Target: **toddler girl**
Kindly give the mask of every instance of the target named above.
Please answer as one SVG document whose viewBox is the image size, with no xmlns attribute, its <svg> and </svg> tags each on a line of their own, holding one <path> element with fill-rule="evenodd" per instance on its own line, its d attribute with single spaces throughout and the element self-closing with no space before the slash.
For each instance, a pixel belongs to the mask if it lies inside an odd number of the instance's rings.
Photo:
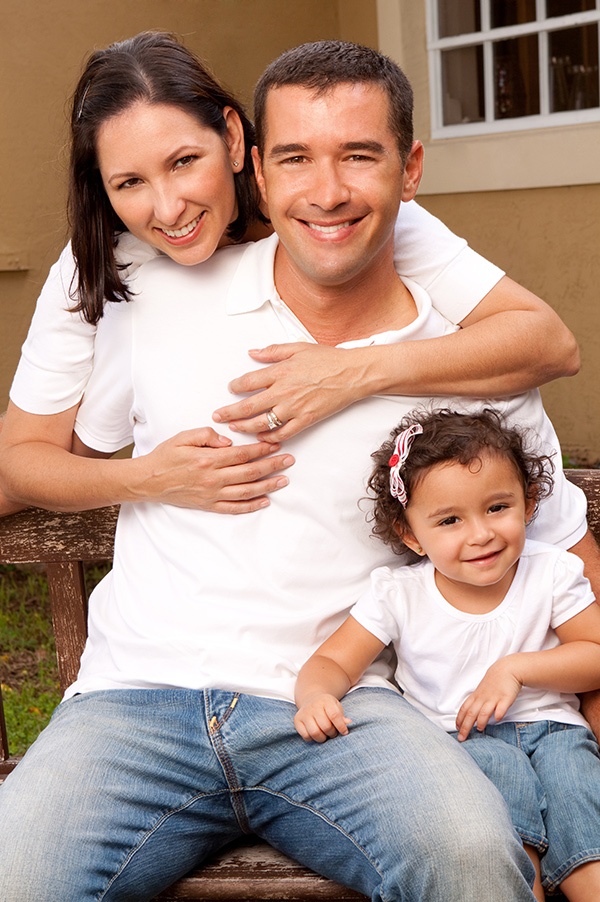
<svg viewBox="0 0 600 902">
<path fill-rule="evenodd" d="M 528 452 L 519 431 L 506 428 L 491 409 L 473 416 L 443 410 L 410 414 L 373 457 L 376 464 L 368 485 L 375 496 L 373 533 L 400 555 L 409 549 L 423 560 L 413 566 L 383 567 L 372 572 L 370 590 L 357 602 L 347 620 L 304 665 L 297 680 L 295 725 L 302 738 L 320 742 L 349 730 L 340 700 L 388 643 L 393 642 L 398 661 L 396 679 L 407 700 L 458 740 L 504 795 L 516 829 L 536 867 L 535 897 L 543 901 L 545 892 L 561 891 L 570 900 L 600 900 L 600 763 L 598 746 L 583 717 L 575 694 L 600 687 L 600 612 L 577 557 L 548 544 L 526 541 L 525 528 L 534 515 L 540 499 L 552 490 L 550 459 Z"/>
</svg>

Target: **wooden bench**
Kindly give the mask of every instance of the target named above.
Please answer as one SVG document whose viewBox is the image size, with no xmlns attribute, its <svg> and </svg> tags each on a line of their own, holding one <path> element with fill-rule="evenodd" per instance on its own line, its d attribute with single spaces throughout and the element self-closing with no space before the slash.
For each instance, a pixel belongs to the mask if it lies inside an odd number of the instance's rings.
<svg viewBox="0 0 600 902">
<path fill-rule="evenodd" d="M 75 679 L 86 636 L 87 601 L 82 563 L 111 560 L 117 508 L 105 509 L 74 514 L 52 513 L 33 508 L 0 520 L 0 564 L 43 563 L 47 572 L 61 686 L 65 688 Z M 365 900 L 363 896 L 317 875 L 259 841 L 248 840 L 225 851 L 202 868 L 189 874 L 157 897 L 162 902 L 181 900 L 229 900 L 233 902 L 248 902 L 252 900 L 339 900 Z M 587 493 L 589 507 L 588 520 L 596 538 L 600 540 L 600 470 L 567 470 L 567 476 Z M 0 695 L 0 781 L 19 762 L 10 756 Z"/>
</svg>

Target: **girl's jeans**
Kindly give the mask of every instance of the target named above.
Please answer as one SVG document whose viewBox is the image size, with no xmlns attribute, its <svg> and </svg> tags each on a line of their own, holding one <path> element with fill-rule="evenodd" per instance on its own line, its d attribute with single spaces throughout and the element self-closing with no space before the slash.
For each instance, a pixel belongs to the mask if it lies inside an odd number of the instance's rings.
<svg viewBox="0 0 600 902">
<path fill-rule="evenodd" d="M 552 892 L 577 866 L 589 861 L 600 859 L 600 759 L 598 745 L 592 733 L 584 727 L 544 720 L 530 723 L 504 722 L 489 726 L 481 733 L 474 729 L 463 746 L 500 791 L 507 802 L 513 823 L 523 841 L 537 848 L 542 853 L 541 864 L 544 889 Z"/>
</svg>

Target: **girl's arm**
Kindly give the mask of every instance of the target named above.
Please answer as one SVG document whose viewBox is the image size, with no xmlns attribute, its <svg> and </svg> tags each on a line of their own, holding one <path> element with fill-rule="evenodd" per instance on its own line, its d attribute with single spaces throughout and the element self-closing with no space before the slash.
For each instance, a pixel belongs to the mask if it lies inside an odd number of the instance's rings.
<svg viewBox="0 0 600 902">
<path fill-rule="evenodd" d="M 238 432 L 257 434 L 266 441 L 284 440 L 356 401 L 375 394 L 397 394 L 411 396 L 457 395 L 471 397 L 499 397 L 520 393 L 562 376 L 574 375 L 579 369 L 579 351 L 574 337 L 553 310 L 540 299 L 505 276 L 489 292 L 461 322 L 459 331 L 437 338 L 350 349 L 341 349 L 305 343 L 274 345 L 250 352 L 251 358 L 270 365 L 234 379 L 229 386 L 233 393 L 259 392 L 216 411 L 215 422 L 233 424 Z M 284 426 L 269 433 L 265 431 L 265 412 L 273 407 Z"/>
<path fill-rule="evenodd" d="M 107 456 L 78 444 L 78 454 L 71 454 L 76 406 L 58 414 L 43 416 L 26 413 L 10 403 L 0 438 L 0 489 L 4 494 L 8 514 L 28 504 L 63 511 L 88 509 L 130 501 L 155 501 L 222 513 L 243 513 L 253 511 L 268 505 L 268 494 L 286 485 L 288 480 L 281 472 L 295 461 L 290 454 L 273 454 L 273 445 L 258 443 L 233 446 L 229 440 L 208 427 L 183 432 L 164 442 L 149 454 L 133 459 L 99 459 Z"/>
<path fill-rule="evenodd" d="M 360 678 L 364 671 L 385 647 L 383 643 L 350 616 L 333 635 L 323 643 L 301 668 L 296 684 L 295 699 L 298 710 L 294 719 L 295 727 L 304 740 L 322 742 L 339 734 L 347 735 L 350 720 L 344 716 L 343 708 L 339 701 Z"/>
<path fill-rule="evenodd" d="M 600 688 L 600 606 L 592 604 L 554 630 L 562 644 L 554 648 L 536 652 L 526 652 L 509 655 L 494 663 L 488 670 L 479 685 L 461 706 L 456 721 L 459 742 L 466 739 L 471 729 L 476 725 L 478 730 L 483 730 L 493 714 L 498 722 L 502 719 L 519 694 L 523 686 L 546 689 L 569 693 L 580 693 Z"/>
</svg>

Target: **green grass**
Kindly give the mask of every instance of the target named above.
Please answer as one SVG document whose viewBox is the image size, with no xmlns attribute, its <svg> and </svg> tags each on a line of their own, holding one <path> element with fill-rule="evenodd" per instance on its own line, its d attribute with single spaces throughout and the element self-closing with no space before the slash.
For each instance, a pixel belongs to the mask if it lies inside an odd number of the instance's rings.
<svg viewBox="0 0 600 902">
<path fill-rule="evenodd" d="M 22 755 L 47 723 L 62 694 L 60 690 L 46 579 L 43 572 L 30 568 L 19 568 L 12 566 L 0 566 L 0 680 L 11 755 Z M 88 589 L 92 588 L 105 572 L 106 568 L 92 567 L 86 574 Z"/>
</svg>

